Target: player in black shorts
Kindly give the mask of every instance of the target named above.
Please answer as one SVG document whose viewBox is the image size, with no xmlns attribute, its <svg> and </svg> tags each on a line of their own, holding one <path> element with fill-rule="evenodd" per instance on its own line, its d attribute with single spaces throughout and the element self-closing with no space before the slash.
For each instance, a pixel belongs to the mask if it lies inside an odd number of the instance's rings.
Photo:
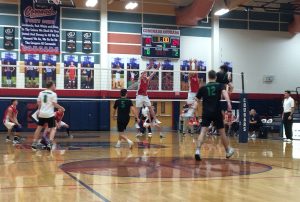
<svg viewBox="0 0 300 202">
<path fill-rule="evenodd" d="M 221 71 L 217 72 L 216 77 L 216 82 L 223 84 L 224 84 L 226 90 L 230 92 L 234 91 L 233 90 L 233 86 L 231 82 L 232 80 L 230 72 L 228 72 L 229 70 L 228 71 L 228 66 L 226 65 L 222 65 L 221 67 L 220 65 L 220 70 Z"/>
<path fill-rule="evenodd" d="M 226 158 L 230 158 L 234 153 L 234 149 L 229 146 L 229 143 L 225 133 L 223 118 L 220 99 L 222 95 L 227 102 L 227 110 L 230 111 L 232 110 L 230 99 L 228 94 L 224 87 L 224 85 L 216 82 L 216 72 L 212 69 L 208 74 L 209 80 L 208 84 L 200 88 L 196 96 L 197 100 L 203 99 L 202 123 L 201 122 L 202 127 L 200 135 L 198 136 L 197 147 L 195 154 L 195 158 L 197 161 L 201 161 L 200 150 L 201 146 L 204 140 L 204 136 L 208 133 L 208 128 L 210 125 L 212 121 L 219 132 L 221 139 L 226 151 Z"/>
<path fill-rule="evenodd" d="M 124 140 L 128 142 L 130 149 L 131 149 L 134 143 L 124 134 L 124 132 L 130 120 L 130 111 L 132 111 L 139 123 L 139 120 L 137 112 L 131 100 L 129 99 L 127 99 L 127 90 L 125 89 L 120 90 L 121 98 L 115 101 L 113 115 L 114 120 L 117 111 L 117 126 L 119 134 L 119 138 L 117 143 L 115 146 L 116 148 L 120 148 L 121 144 L 121 141 Z"/>
</svg>

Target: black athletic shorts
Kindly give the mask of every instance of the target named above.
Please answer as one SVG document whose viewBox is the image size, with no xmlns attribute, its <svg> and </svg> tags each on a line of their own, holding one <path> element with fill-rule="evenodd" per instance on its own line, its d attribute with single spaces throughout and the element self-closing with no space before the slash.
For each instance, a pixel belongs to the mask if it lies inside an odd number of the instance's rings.
<svg viewBox="0 0 300 202">
<path fill-rule="evenodd" d="M 38 125 L 40 126 L 44 126 L 46 123 L 48 126 L 48 128 L 52 128 L 56 127 L 55 117 L 47 118 L 40 118 L 39 116 L 39 120 Z"/>
<path fill-rule="evenodd" d="M 126 118 L 128 117 L 121 117 L 123 118 L 118 118 L 117 120 L 117 124 L 118 132 L 123 132 L 125 131 L 130 120 L 130 117 Z"/>
<path fill-rule="evenodd" d="M 202 117 L 202 121 L 201 126 L 204 127 L 209 127 L 211 123 L 212 122 L 213 122 L 215 127 L 217 128 L 215 129 L 223 129 L 224 127 L 224 125 L 223 116 L 221 112 L 217 113 L 208 115 L 203 115 Z"/>
</svg>

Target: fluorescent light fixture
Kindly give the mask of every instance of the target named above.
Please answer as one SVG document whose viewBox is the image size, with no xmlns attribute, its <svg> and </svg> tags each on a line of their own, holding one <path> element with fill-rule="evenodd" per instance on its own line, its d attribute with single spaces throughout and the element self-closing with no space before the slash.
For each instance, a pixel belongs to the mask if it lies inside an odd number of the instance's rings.
<svg viewBox="0 0 300 202">
<path fill-rule="evenodd" d="M 135 9 L 138 5 L 138 3 L 136 2 L 130 2 L 126 4 L 125 9 L 130 10 L 131 10 Z"/>
<path fill-rule="evenodd" d="M 223 8 L 218 10 L 213 14 L 217 16 L 221 16 L 229 12 L 229 9 L 225 8 Z"/>
<path fill-rule="evenodd" d="M 87 0 L 86 2 L 86 6 L 89 7 L 95 7 L 97 5 L 98 1 L 99 0 Z"/>
</svg>

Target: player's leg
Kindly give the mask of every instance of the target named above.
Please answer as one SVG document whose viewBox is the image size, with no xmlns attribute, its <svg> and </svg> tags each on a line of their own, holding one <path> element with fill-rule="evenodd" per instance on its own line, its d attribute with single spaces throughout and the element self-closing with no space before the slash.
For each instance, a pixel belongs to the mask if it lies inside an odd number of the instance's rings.
<svg viewBox="0 0 300 202">
<path fill-rule="evenodd" d="M 225 130 L 223 119 L 223 117 L 221 113 L 219 113 L 214 121 L 216 127 L 220 136 L 221 140 L 226 152 L 226 158 L 230 158 L 234 153 L 234 149 L 233 148 L 229 146 L 229 141 L 226 135 Z"/>
<path fill-rule="evenodd" d="M 11 122 L 5 121 L 7 122 L 4 122 L 5 127 L 7 128 L 8 132 L 6 139 L 6 142 L 10 142 L 11 140 L 12 134 L 12 130 L 15 124 Z"/>
<path fill-rule="evenodd" d="M 134 144 L 127 136 L 125 133 L 126 128 L 129 122 L 129 118 L 125 118 L 125 120 L 123 117 L 123 120 L 119 119 L 120 120 L 117 120 L 118 133 L 119 137 L 118 141 L 115 147 L 119 148 L 122 140 L 127 141 L 128 145 L 129 143 L 129 147 L 131 150 Z"/>
<path fill-rule="evenodd" d="M 43 128 L 44 122 L 45 124 L 44 119 L 40 118 L 39 117 L 39 121 L 38 126 L 35 131 L 33 139 L 33 142 L 31 146 L 32 149 L 35 150 L 38 148 L 38 140 L 41 132 Z"/>
<path fill-rule="evenodd" d="M 13 126 L 12 132 L 13 131 L 14 133 L 13 144 L 21 144 L 21 142 L 22 138 L 20 136 L 21 128 L 22 127 L 16 124 Z"/>
<path fill-rule="evenodd" d="M 195 159 L 198 161 L 202 160 L 201 159 L 201 147 L 204 141 L 205 135 L 207 134 L 208 130 L 208 126 L 205 126 L 208 124 L 204 125 L 206 124 L 202 124 L 201 132 L 200 133 L 198 137 L 197 142 L 195 154 Z"/>
<path fill-rule="evenodd" d="M 151 102 L 148 96 L 144 96 L 144 105 L 149 108 L 150 114 L 153 119 L 152 122 L 154 122 L 156 124 L 160 124 L 162 123 L 158 120 L 154 110 L 153 110 Z"/>
<path fill-rule="evenodd" d="M 69 125 L 62 121 L 61 120 L 58 124 L 58 128 L 56 129 L 60 128 L 64 128 L 66 130 L 68 137 L 73 138 L 73 137 L 70 133 L 70 129 Z"/>
</svg>

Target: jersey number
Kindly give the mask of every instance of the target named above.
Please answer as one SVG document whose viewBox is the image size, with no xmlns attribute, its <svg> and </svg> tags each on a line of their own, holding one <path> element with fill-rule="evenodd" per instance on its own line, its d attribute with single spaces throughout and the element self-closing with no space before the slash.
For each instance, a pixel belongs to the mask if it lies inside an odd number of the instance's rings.
<svg viewBox="0 0 300 202">
<path fill-rule="evenodd" d="M 208 96 L 215 96 L 216 94 L 216 87 L 214 86 L 208 86 L 207 88 L 208 92 Z"/>
<path fill-rule="evenodd" d="M 47 95 L 44 95 L 43 100 L 44 103 L 47 103 L 47 99 L 48 99 Z"/>
</svg>

